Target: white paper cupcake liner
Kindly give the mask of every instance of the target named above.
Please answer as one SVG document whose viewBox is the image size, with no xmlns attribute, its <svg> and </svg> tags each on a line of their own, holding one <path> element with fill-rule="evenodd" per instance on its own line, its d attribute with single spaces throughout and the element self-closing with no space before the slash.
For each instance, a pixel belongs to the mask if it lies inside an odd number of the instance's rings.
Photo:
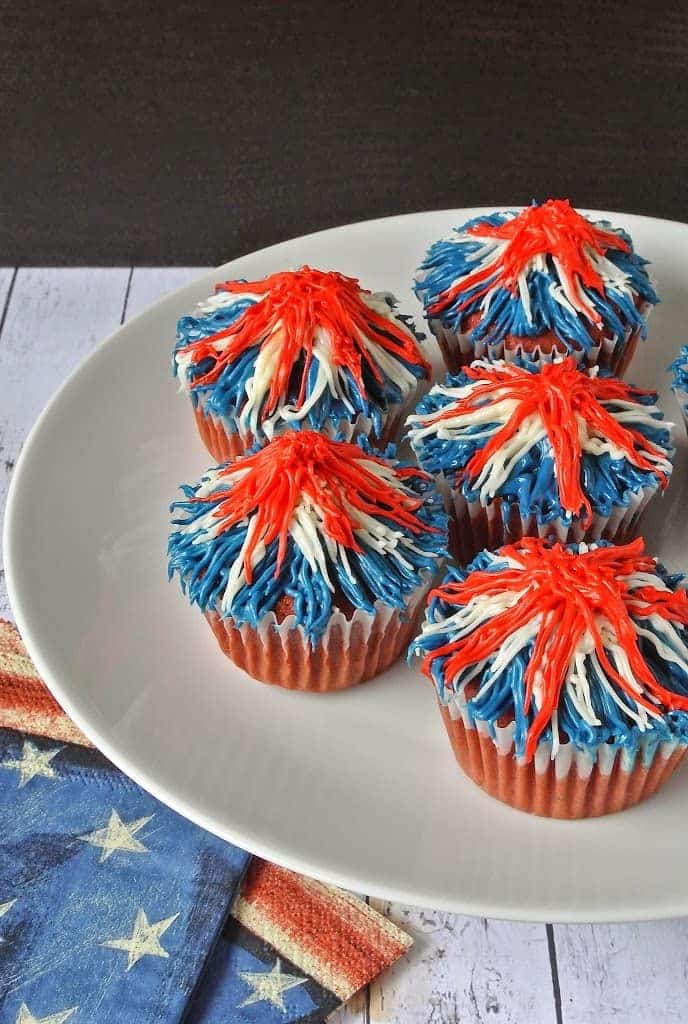
<svg viewBox="0 0 688 1024">
<path fill-rule="evenodd" d="M 339 609 L 333 613 L 323 634 L 312 647 L 302 626 L 297 623 L 294 615 L 288 615 L 279 623 L 273 611 L 265 616 L 255 628 L 245 623 L 238 626 L 230 619 L 223 619 L 215 612 L 206 613 L 206 617 L 224 653 L 236 664 L 254 678 L 290 689 L 324 692 L 342 689 L 359 684 L 385 671 L 407 648 L 417 631 L 417 625 L 431 581 L 430 577 L 423 584 L 414 590 L 404 610 L 400 611 L 379 601 L 375 602 L 373 615 L 358 608 L 349 619 Z"/>
<path fill-rule="evenodd" d="M 524 514 L 516 504 L 509 505 L 505 521 L 502 500 L 496 499 L 484 507 L 479 501 L 467 501 L 461 492 L 448 486 L 446 480 L 440 478 L 438 482 L 450 520 L 450 551 L 459 563 L 466 564 L 484 547 L 492 550 L 525 537 L 555 538 L 564 543 L 594 542 L 603 539 L 618 543 L 624 543 L 636 536 L 641 518 L 649 502 L 659 489 L 656 485 L 627 494 L 628 504 L 616 506 L 610 515 L 595 513 L 588 528 L 578 519 L 569 524 L 559 517 L 540 523 L 534 513 Z"/>
<path fill-rule="evenodd" d="M 688 392 L 680 389 L 674 389 L 674 395 L 680 410 L 683 422 L 688 432 Z"/>
<path fill-rule="evenodd" d="M 675 739 L 654 745 L 649 735 L 642 738 L 636 750 L 605 743 L 582 751 L 568 740 L 560 743 L 554 752 L 551 741 L 541 742 L 532 761 L 527 763 L 515 755 L 513 723 L 502 727 L 496 725 L 494 738 L 486 722 L 471 719 L 464 701 L 458 695 L 439 708 L 457 761 L 466 774 L 492 796 L 521 810 L 541 816 L 572 819 L 598 816 L 623 810 L 652 795 L 670 776 L 684 757 L 688 749 L 685 743 Z"/>
<path fill-rule="evenodd" d="M 250 431 L 241 433 L 237 431 L 235 421 L 229 418 L 217 416 L 205 411 L 204 397 L 202 395 L 194 411 L 197 427 L 202 440 L 209 452 L 218 463 L 228 461 L 248 451 L 254 444 L 254 437 Z M 328 421 L 319 432 L 329 437 L 340 435 L 347 441 L 351 441 L 355 435 L 361 434 L 367 438 L 374 447 L 383 448 L 389 443 L 397 440 L 403 421 L 414 400 L 410 398 L 392 407 L 382 418 L 382 437 L 376 438 L 372 435 L 373 424 L 371 419 L 360 413 L 353 421 L 343 419 L 334 424 Z M 281 428 L 278 433 L 285 432 Z"/>
<path fill-rule="evenodd" d="M 528 350 L 525 346 L 507 347 L 503 341 L 496 344 L 489 344 L 483 340 L 472 342 L 470 333 L 453 332 L 444 327 L 439 320 L 430 320 L 429 325 L 438 343 L 447 369 L 452 373 L 458 373 L 462 367 L 480 359 L 492 362 L 502 360 L 513 363 L 524 361 L 537 365 L 549 363 L 565 354 L 557 350 L 544 351 L 537 347 Z M 604 338 L 600 344 L 591 346 L 588 350 L 575 349 L 570 352 L 581 369 L 590 368 L 597 365 L 610 371 L 617 376 L 623 376 L 634 355 L 640 335 L 639 329 L 633 332 L 629 329 L 622 345 L 613 339 Z"/>
</svg>

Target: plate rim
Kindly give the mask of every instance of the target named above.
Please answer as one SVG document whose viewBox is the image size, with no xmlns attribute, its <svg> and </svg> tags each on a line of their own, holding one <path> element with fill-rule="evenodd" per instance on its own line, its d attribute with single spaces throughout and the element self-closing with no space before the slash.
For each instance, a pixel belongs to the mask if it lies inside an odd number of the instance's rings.
<svg viewBox="0 0 688 1024">
<path fill-rule="evenodd" d="M 264 257 L 292 242 L 304 242 L 336 232 L 395 223 L 430 215 L 452 218 L 458 213 L 469 217 L 490 211 L 522 208 L 522 203 L 426 210 L 356 221 L 289 238 L 257 250 L 252 250 L 199 274 L 186 284 L 165 295 L 133 317 L 118 326 L 81 359 L 45 404 L 26 437 L 9 483 L 3 529 L 3 549 L 7 591 L 21 637 L 44 683 L 75 724 L 112 763 L 157 799 L 199 826 L 257 856 L 322 881 L 385 900 L 459 914 L 503 920 L 542 923 L 607 923 L 661 920 L 688 914 L 688 887 L 683 900 L 669 904 L 668 896 L 661 904 L 640 902 L 622 913 L 605 908 L 594 914 L 569 907 L 564 910 L 535 905 L 514 907 L 490 903 L 483 899 L 471 900 L 469 891 L 461 898 L 439 898 L 435 891 L 424 893 L 419 886 L 411 893 L 393 884 L 369 883 L 356 875 L 330 871 L 321 865 L 311 863 L 306 856 L 293 855 L 239 829 L 220 827 L 205 814 L 169 790 L 146 772 L 141 771 L 89 722 L 72 701 L 50 667 L 49 658 L 31 624 L 31 615 L 24 606 L 14 540 L 25 467 L 30 463 L 33 449 L 42 435 L 43 425 L 86 369 L 119 339 L 122 332 L 146 317 L 153 317 L 171 298 L 194 292 L 202 281 L 221 273 L 246 257 Z M 652 224 L 665 225 L 688 232 L 688 222 L 634 213 L 581 208 L 581 212 L 614 220 L 632 217 Z"/>
</svg>

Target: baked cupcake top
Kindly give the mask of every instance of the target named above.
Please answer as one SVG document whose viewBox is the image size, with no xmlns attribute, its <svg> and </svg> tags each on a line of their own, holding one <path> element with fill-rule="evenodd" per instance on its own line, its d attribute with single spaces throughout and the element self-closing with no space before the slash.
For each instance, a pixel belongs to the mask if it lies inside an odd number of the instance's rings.
<svg viewBox="0 0 688 1024">
<path fill-rule="evenodd" d="M 372 293 L 362 288 L 357 280 L 333 271 L 325 272 L 305 266 L 299 270 L 276 273 L 262 280 L 227 282 L 217 285 L 215 295 L 199 305 L 194 314 L 179 319 L 173 367 L 181 386 L 206 413 L 235 420 L 239 434 L 263 440 L 285 426 L 318 429 L 362 416 L 371 421 L 374 437 L 381 434 L 383 418 L 390 407 L 403 401 L 415 388 L 418 380 L 429 376 L 429 366 L 422 353 L 410 319 L 395 313 L 396 300 L 389 293 Z"/>
<path fill-rule="evenodd" d="M 523 513 L 534 514 L 541 523 L 558 517 L 569 522 L 575 517 L 589 522 L 594 512 L 609 515 L 614 507 L 624 506 L 644 488 L 666 487 L 672 470 L 671 424 L 665 423 L 654 392 L 637 389 L 616 378 L 578 369 L 574 359 L 570 358 L 530 370 L 504 361 L 491 363 L 480 361 L 432 388 L 407 420 L 409 439 L 423 469 L 443 476 L 468 499 L 486 505 L 499 498 L 507 505 L 517 503 Z"/>
<path fill-rule="evenodd" d="M 684 403 L 688 402 L 688 345 L 681 347 L 678 357 L 671 363 L 669 369 L 673 373 L 672 389 Z"/>
<path fill-rule="evenodd" d="M 682 588 L 684 577 L 670 575 L 644 552 L 642 538 L 624 546 L 550 544 L 530 537 L 493 553 L 482 551 L 466 570 L 451 569 L 440 587 L 431 592 L 425 624 L 411 651 L 424 655 L 422 670 L 434 681 L 441 704 L 466 711 L 471 722 L 486 722 L 494 737 L 496 728 L 511 727 L 517 756 L 531 759 L 541 741 L 551 741 L 553 758 L 561 742 L 570 739 L 579 750 L 607 743 L 637 749 L 643 738 L 650 744 L 674 738 L 688 742 L 688 597 Z"/>
<path fill-rule="evenodd" d="M 256 627 L 269 613 L 285 607 L 314 643 L 324 631 L 334 610 L 350 607 L 374 613 L 376 601 L 403 611 L 414 592 L 436 568 L 446 546 L 446 518 L 426 473 L 395 459 L 392 445 L 383 456 L 373 455 L 362 438 L 358 444 L 332 440 L 312 431 L 287 431 L 259 450 L 208 472 L 196 486 L 183 486 L 184 499 L 172 504 L 174 530 L 169 539 L 169 575 L 178 574 L 184 591 L 201 610 Z"/>
<path fill-rule="evenodd" d="M 645 337 L 644 307 L 659 301 L 645 269 L 647 262 L 635 254 L 629 235 L 605 221 L 592 222 L 573 209 L 567 200 L 550 200 L 519 212 L 498 212 L 470 220 L 430 247 L 417 275 L 415 289 L 429 319 L 437 319 L 451 332 L 471 332 L 472 340 L 496 344 L 511 336 L 530 338 L 551 333 L 569 350 L 586 351 L 598 344 L 602 334 L 622 341 L 628 332 L 638 328 Z"/>
</svg>

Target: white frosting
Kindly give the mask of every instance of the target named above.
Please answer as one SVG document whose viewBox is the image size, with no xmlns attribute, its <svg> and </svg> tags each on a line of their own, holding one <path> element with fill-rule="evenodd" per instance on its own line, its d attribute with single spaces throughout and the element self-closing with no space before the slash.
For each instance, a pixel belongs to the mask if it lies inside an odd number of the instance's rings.
<svg viewBox="0 0 688 1024">
<path fill-rule="evenodd" d="M 198 316 L 206 315 L 214 313 L 221 309 L 225 309 L 237 304 L 249 301 L 255 302 L 259 301 L 262 296 L 252 293 L 233 293 L 228 291 L 220 290 L 198 303 L 195 309 L 195 314 Z"/>
</svg>

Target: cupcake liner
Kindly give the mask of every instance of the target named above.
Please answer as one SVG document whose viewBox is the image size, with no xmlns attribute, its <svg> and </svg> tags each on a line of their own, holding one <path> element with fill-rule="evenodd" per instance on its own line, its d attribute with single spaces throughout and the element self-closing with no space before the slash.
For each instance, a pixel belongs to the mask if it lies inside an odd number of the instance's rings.
<svg viewBox="0 0 688 1024">
<path fill-rule="evenodd" d="M 202 441 L 209 452 L 218 464 L 229 461 L 249 451 L 255 445 L 255 439 L 251 431 L 244 435 L 233 429 L 233 422 L 206 412 L 200 403 L 193 409 L 197 428 Z M 350 441 L 354 435 L 360 433 L 367 437 L 373 446 L 381 449 L 397 438 L 409 403 L 407 402 L 392 408 L 384 419 L 382 436 L 376 439 L 372 435 L 372 421 L 361 414 L 353 421 L 341 420 L 334 424 L 326 423 L 320 432 L 330 437 L 341 435 L 344 440 Z"/>
<path fill-rule="evenodd" d="M 646 487 L 635 493 L 628 493 L 628 504 L 615 507 L 610 515 L 594 514 L 590 525 L 586 528 L 580 519 L 568 524 L 560 517 L 541 523 L 534 514 L 524 514 L 516 503 L 511 503 L 505 516 L 503 509 L 505 504 L 499 497 L 485 507 L 478 501 L 468 501 L 461 492 L 449 487 L 444 480 L 440 484 L 449 518 L 449 550 L 459 564 L 467 564 L 483 549 L 495 550 L 505 544 L 512 543 L 524 537 L 555 538 L 565 543 L 593 542 L 602 539 L 621 544 L 631 540 L 637 534 L 641 518 L 649 502 L 657 492 L 657 487 Z"/>
<path fill-rule="evenodd" d="M 688 432 L 688 392 L 681 389 L 674 389 L 674 395 L 680 410 L 683 422 Z"/>
<path fill-rule="evenodd" d="M 455 701 L 448 707 L 440 704 L 441 714 L 457 761 L 467 776 L 493 797 L 517 809 L 545 817 L 571 819 L 600 816 L 623 810 L 651 796 L 668 780 L 685 756 L 688 746 L 676 740 L 660 743 L 653 750 L 647 737 L 642 741 L 637 755 L 619 746 L 603 744 L 589 752 L 579 750 L 569 741 L 561 743 L 553 758 L 551 742 L 540 742 L 534 760 L 527 763 L 514 755 L 513 724 L 495 727 L 494 740 L 485 721 L 471 723 L 467 710 Z"/>
<path fill-rule="evenodd" d="M 479 359 L 491 361 L 503 360 L 514 363 L 526 362 L 537 366 L 552 362 L 556 356 L 571 355 L 582 370 L 597 366 L 610 371 L 620 378 L 628 368 L 636 350 L 641 330 L 628 331 L 624 342 L 620 344 L 613 339 L 603 338 L 601 342 L 587 350 L 560 351 L 555 349 L 542 350 L 536 345 L 530 347 L 526 344 L 508 347 L 503 341 L 492 345 L 482 340 L 472 342 L 470 333 L 453 332 L 444 327 L 439 320 L 430 320 L 429 325 L 437 341 L 447 368 L 453 374 L 460 372 L 461 368 Z"/>
<path fill-rule="evenodd" d="M 253 435 L 249 433 L 244 436 L 235 431 L 231 432 L 226 430 L 222 420 L 211 414 L 206 414 L 198 404 L 193 410 L 198 432 L 205 446 L 215 461 L 219 464 L 230 461 L 246 452 L 253 444 Z"/>
<path fill-rule="evenodd" d="M 293 614 L 278 623 L 274 613 L 265 616 L 256 628 L 244 623 L 238 627 L 231 619 L 223 619 L 215 612 L 206 612 L 206 617 L 224 653 L 239 667 L 258 680 L 290 689 L 314 692 L 336 691 L 362 683 L 383 672 L 406 650 L 417 630 L 417 623 L 430 585 L 429 581 L 414 591 L 408 604 L 403 611 L 388 606 L 379 601 L 375 602 L 373 615 L 358 608 L 349 620 L 340 610 L 334 612 L 324 633 L 313 647 Z"/>
</svg>

